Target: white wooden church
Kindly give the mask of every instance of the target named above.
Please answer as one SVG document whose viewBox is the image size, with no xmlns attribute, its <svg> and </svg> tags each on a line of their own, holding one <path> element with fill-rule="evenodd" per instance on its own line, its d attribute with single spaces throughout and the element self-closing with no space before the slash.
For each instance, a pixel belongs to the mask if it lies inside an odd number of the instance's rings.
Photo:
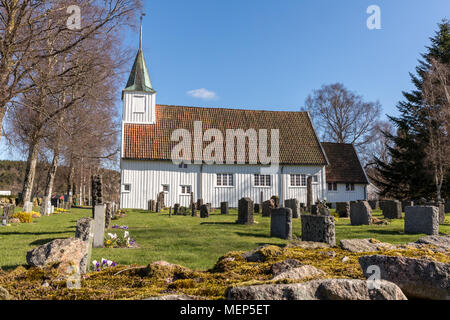
<svg viewBox="0 0 450 320">
<path fill-rule="evenodd" d="M 308 112 L 265 111 L 161 105 L 156 104 L 156 91 L 153 89 L 141 44 L 122 96 L 123 106 L 121 143 L 121 189 L 120 204 L 122 208 L 147 209 L 149 200 L 155 200 L 159 192 L 165 192 L 165 206 L 172 206 L 177 203 L 183 206 L 188 206 L 190 201 L 190 192 L 194 193 L 194 199 L 203 199 L 204 203 L 211 203 L 213 207 L 220 207 L 221 201 L 228 201 L 231 207 L 236 207 L 240 198 L 249 197 L 256 202 L 264 201 L 275 195 L 279 195 L 282 204 L 285 199 L 297 198 L 301 202 L 306 203 L 307 177 L 311 176 L 313 183 L 313 199 L 334 202 L 362 200 L 367 199 L 367 190 L 368 180 L 352 144 L 320 143 Z M 227 129 L 268 129 L 279 129 L 279 165 L 277 171 L 268 174 L 262 170 L 265 166 L 258 162 L 254 164 L 212 164 L 187 162 L 176 164 L 172 161 L 171 152 L 177 143 L 171 140 L 172 131 L 179 129 L 185 129 L 194 135 L 194 121 L 201 121 L 203 131 L 213 128 L 225 133 Z"/>
</svg>

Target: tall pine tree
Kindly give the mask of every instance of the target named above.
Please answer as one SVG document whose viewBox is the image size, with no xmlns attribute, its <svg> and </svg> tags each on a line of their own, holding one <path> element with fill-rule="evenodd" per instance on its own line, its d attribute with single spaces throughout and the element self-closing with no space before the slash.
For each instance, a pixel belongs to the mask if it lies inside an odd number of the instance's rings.
<svg viewBox="0 0 450 320">
<path fill-rule="evenodd" d="M 415 89 L 410 92 L 403 92 L 404 100 L 398 103 L 397 108 L 400 113 L 399 117 L 388 116 L 397 129 L 397 134 L 393 135 L 385 132 L 385 136 L 393 143 L 387 147 L 391 159 L 388 164 L 375 157 L 377 177 L 374 177 L 375 182 L 382 191 L 382 195 L 400 199 L 413 198 L 417 199 L 422 197 L 429 198 L 435 197 L 436 188 L 434 183 L 432 170 L 426 163 L 426 148 L 428 140 L 428 132 L 426 128 L 426 115 L 423 111 L 423 95 L 422 88 L 423 80 L 430 68 L 432 57 L 445 64 L 450 63 L 450 23 L 447 19 L 438 25 L 439 28 L 434 37 L 430 38 L 431 46 L 426 47 L 427 51 L 422 57 L 416 69 L 416 74 L 409 74 Z M 449 181 L 444 182 L 442 193 L 447 199 L 450 195 Z"/>
</svg>

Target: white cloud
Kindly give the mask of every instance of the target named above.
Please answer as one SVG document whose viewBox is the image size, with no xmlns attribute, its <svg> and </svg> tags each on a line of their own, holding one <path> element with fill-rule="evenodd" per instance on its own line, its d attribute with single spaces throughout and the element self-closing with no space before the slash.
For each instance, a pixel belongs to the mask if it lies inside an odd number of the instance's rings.
<svg viewBox="0 0 450 320">
<path fill-rule="evenodd" d="M 187 92 L 188 95 L 194 98 L 206 100 L 214 100 L 218 98 L 217 94 L 215 92 L 211 91 L 208 90 L 204 88 L 200 88 L 200 89 L 191 90 Z"/>
</svg>

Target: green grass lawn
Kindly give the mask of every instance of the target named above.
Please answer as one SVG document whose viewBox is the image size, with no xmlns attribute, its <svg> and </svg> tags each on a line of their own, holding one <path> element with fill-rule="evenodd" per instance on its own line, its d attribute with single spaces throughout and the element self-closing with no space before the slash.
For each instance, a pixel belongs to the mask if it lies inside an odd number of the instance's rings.
<svg viewBox="0 0 450 320">
<path fill-rule="evenodd" d="M 230 251 L 249 250 L 264 244 L 273 244 L 277 245 L 286 244 L 285 240 L 269 237 L 270 229 L 270 219 L 259 216 L 254 217 L 258 224 L 248 226 L 235 224 L 237 217 L 236 211 L 232 209 L 230 215 L 211 214 L 209 219 L 194 218 L 190 216 L 169 216 L 167 212 L 157 214 L 144 211 L 133 210 L 128 213 L 126 217 L 112 221 L 112 225 L 116 224 L 129 226 L 130 235 L 139 245 L 139 249 L 94 249 L 92 258 L 98 260 L 102 257 L 113 260 L 120 264 L 130 264 L 145 265 L 153 261 L 162 260 L 200 270 L 205 270 L 211 268 L 219 257 Z M 36 219 L 30 224 L 17 224 L 7 227 L 0 227 L 0 268 L 5 269 L 10 269 L 26 263 L 26 252 L 53 239 L 73 237 L 75 232 L 76 221 L 82 217 L 91 217 L 91 209 L 72 209 L 70 213 L 47 216 Z M 336 226 L 336 232 L 337 240 L 352 238 L 375 238 L 383 242 L 398 243 L 405 243 L 414 241 L 425 235 L 404 235 L 403 230 L 403 220 L 392 220 L 390 225 L 356 226 L 350 226 L 349 219 L 338 219 Z M 293 230 L 294 236 L 301 237 L 301 224 L 300 219 L 294 219 Z M 447 215 L 446 224 L 440 226 L 440 233 L 450 234 L 450 215 Z M 381 211 L 373 211 L 374 216 L 381 218 Z"/>
</svg>

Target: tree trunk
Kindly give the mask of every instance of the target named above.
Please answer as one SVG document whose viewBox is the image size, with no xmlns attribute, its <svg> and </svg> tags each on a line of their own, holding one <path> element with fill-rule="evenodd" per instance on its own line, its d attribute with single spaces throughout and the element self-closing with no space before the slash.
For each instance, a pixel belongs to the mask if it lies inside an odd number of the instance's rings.
<svg viewBox="0 0 450 320">
<path fill-rule="evenodd" d="M 4 106 L 0 106 L 0 140 L 1 142 L 2 134 L 2 125 L 4 117 L 6 112 L 6 108 Z"/>
<path fill-rule="evenodd" d="M 67 182 L 67 188 L 68 186 L 67 192 L 69 207 L 70 208 L 72 207 L 73 201 L 73 188 L 74 172 L 75 170 L 74 165 L 73 161 L 74 163 L 73 157 L 71 157 L 69 171 Z"/>
<path fill-rule="evenodd" d="M 59 158 L 60 146 L 58 141 L 54 151 L 53 159 L 47 175 L 46 186 L 45 192 L 41 208 L 41 214 L 43 215 L 47 215 L 49 211 L 48 208 L 51 207 L 51 198 L 53 190 L 54 182 L 58 166 Z"/>
<path fill-rule="evenodd" d="M 27 164 L 25 174 L 25 178 L 22 191 L 22 195 L 20 203 L 23 204 L 27 201 L 31 201 L 32 190 L 36 171 L 37 160 L 38 154 L 38 139 L 33 139 L 29 147 L 29 152 L 27 160 Z"/>
</svg>

